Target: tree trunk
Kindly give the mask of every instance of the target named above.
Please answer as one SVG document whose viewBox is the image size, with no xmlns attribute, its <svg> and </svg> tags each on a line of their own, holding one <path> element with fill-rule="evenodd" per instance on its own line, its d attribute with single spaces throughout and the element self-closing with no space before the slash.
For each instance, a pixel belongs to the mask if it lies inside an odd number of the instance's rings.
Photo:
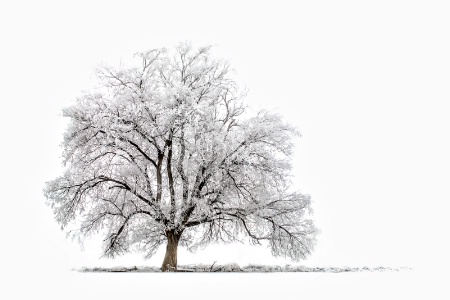
<svg viewBox="0 0 450 300">
<path fill-rule="evenodd" d="M 163 272 L 169 271 L 176 271 L 177 267 L 177 252 L 178 244 L 180 236 L 176 234 L 172 231 L 168 231 L 166 235 L 167 239 L 167 244 L 165 257 L 161 268 Z"/>
</svg>

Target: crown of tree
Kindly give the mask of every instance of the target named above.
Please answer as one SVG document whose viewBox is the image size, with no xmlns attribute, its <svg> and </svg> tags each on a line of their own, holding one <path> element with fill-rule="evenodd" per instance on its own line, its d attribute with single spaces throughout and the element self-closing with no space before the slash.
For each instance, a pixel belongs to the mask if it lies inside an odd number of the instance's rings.
<svg viewBox="0 0 450 300">
<path fill-rule="evenodd" d="M 163 244 L 168 244 L 162 267 L 164 271 L 176 269 L 178 244 L 192 250 L 216 241 L 231 242 L 247 239 L 256 244 L 266 241 L 273 255 L 299 260 L 311 252 L 315 241 L 316 228 L 306 215 L 311 212 L 309 196 L 291 190 L 290 160 L 293 150 L 292 138 L 300 134 L 277 115 L 264 111 L 249 117 L 243 102 L 244 94 L 233 79 L 229 63 L 212 57 L 210 47 L 194 48 L 189 43 L 183 43 L 174 49 L 157 49 L 136 54 L 137 64 L 121 68 L 105 67 L 98 69 L 99 87 L 80 96 L 74 105 L 64 110 L 64 116 L 70 118 L 70 124 L 64 136 L 63 153 L 66 170 L 62 176 L 47 183 L 44 191 L 57 221 L 64 228 L 78 227 L 69 233 L 80 238 L 96 233 L 105 233 L 104 255 L 112 257 L 130 251 L 143 251 L 148 258 Z"/>
</svg>

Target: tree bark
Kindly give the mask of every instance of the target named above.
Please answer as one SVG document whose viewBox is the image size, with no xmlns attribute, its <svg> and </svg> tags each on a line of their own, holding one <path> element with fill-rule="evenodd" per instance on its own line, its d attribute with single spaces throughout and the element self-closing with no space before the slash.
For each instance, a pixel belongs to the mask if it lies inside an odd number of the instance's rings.
<svg viewBox="0 0 450 300">
<path fill-rule="evenodd" d="M 177 252 L 178 244 L 180 236 L 174 233 L 176 232 L 172 231 L 168 231 L 166 234 L 167 240 L 167 244 L 165 257 L 161 268 L 163 272 L 165 272 L 176 271 L 177 267 Z"/>
</svg>

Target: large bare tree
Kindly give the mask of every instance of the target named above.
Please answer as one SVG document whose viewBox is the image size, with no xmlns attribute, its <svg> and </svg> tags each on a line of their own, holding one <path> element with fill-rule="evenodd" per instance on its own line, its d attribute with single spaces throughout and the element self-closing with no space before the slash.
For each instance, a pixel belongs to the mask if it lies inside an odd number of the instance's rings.
<svg viewBox="0 0 450 300">
<path fill-rule="evenodd" d="M 292 138 L 299 133 L 276 115 L 263 111 L 249 117 L 242 100 L 243 96 L 231 75 L 229 63 L 211 56 L 210 47 L 194 48 L 189 43 L 181 43 L 174 50 L 158 49 L 136 54 L 134 65 L 119 68 L 103 67 L 98 70 L 99 87 L 80 96 L 74 106 L 64 109 L 64 116 L 70 118 L 70 124 L 64 136 L 63 153 L 66 170 L 62 176 L 47 183 L 44 192 L 57 220 L 63 228 L 78 225 L 70 234 L 81 237 L 100 232 L 105 234 L 104 255 L 113 257 L 132 250 L 143 251 L 149 258 L 163 243 L 167 245 L 162 271 L 176 270 L 178 245 L 186 246 L 190 251 L 214 241 L 233 242 L 248 238 L 254 245 L 266 240 L 274 256 L 285 256 L 297 261 L 310 253 L 314 244 L 316 231 L 312 221 L 305 217 L 310 211 L 310 197 L 291 190 L 290 159 L 292 152 Z"/>
</svg>

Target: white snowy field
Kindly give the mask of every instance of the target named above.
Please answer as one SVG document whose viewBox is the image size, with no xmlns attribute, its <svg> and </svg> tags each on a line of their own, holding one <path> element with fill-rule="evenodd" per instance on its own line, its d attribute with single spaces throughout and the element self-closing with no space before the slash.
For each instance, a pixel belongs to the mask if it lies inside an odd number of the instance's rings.
<svg viewBox="0 0 450 300">
<path fill-rule="evenodd" d="M 434 273 L 414 271 L 381 272 L 319 273 L 82 273 L 75 271 L 67 271 L 51 273 L 39 272 L 28 272 L 24 271 L 20 280 L 14 280 L 12 285 L 7 284 L 1 299 L 152 299 L 156 297 L 164 299 L 231 299 L 295 299 L 430 299 L 449 299 L 450 294 L 444 277 L 438 276 Z"/>
</svg>

